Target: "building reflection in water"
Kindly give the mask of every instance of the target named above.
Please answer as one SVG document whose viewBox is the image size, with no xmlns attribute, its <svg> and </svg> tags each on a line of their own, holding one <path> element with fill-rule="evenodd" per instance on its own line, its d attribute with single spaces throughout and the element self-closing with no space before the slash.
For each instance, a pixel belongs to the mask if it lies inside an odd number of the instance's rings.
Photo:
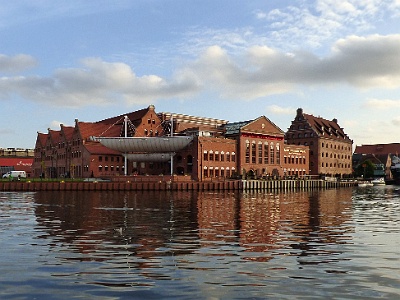
<svg viewBox="0 0 400 300">
<path fill-rule="evenodd" d="M 150 268 L 159 262 L 158 258 L 166 257 L 176 258 L 182 261 L 186 260 L 185 255 L 202 253 L 206 256 L 240 256 L 240 260 L 261 261 L 268 261 L 278 255 L 291 255 L 297 257 L 299 264 L 314 264 L 325 262 L 324 253 L 332 254 L 329 245 L 335 244 L 348 243 L 350 234 L 353 230 L 348 221 L 352 219 L 352 189 L 325 190 L 278 193 L 202 192 L 45 192 L 35 193 L 35 211 L 37 222 L 36 230 L 42 232 L 39 238 L 47 239 L 51 250 L 69 253 L 62 258 L 67 260 L 94 261 L 115 260 L 115 264 L 125 264 L 128 258 L 131 268 Z"/>
</svg>

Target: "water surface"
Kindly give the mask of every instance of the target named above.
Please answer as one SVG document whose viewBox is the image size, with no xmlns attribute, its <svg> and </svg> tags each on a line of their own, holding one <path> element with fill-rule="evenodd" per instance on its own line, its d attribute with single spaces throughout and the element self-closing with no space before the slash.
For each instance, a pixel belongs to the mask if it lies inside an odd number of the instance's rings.
<svg viewBox="0 0 400 300">
<path fill-rule="evenodd" d="M 73 298 L 126 299 L 314 299 L 328 298 L 341 299 L 398 299 L 400 295 L 400 188 L 395 186 L 356 188 L 270 193 L 205 192 L 71 192 L 0 193 L 0 238 L 1 242 L 0 263 L 0 299 L 69 299 Z"/>
</svg>

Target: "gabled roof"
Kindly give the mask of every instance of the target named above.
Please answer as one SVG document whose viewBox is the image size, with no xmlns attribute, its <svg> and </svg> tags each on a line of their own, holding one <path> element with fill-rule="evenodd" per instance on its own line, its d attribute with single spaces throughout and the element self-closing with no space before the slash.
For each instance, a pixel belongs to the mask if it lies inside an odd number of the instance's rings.
<svg viewBox="0 0 400 300">
<path fill-rule="evenodd" d="M 136 127 L 140 125 L 142 121 L 142 118 L 148 113 L 150 109 L 155 109 L 153 108 L 155 107 L 150 105 L 149 107 L 136 111 L 121 115 L 96 122 L 97 123 L 101 123 L 111 125 L 120 125 L 122 126 L 124 122 L 124 117 L 127 116 L 132 123 Z"/>
<path fill-rule="evenodd" d="M 101 123 L 83 122 L 77 121 L 76 123 L 76 127 L 79 131 L 82 139 L 86 139 L 90 137 L 91 136 L 99 136 L 116 137 L 120 136 L 121 131 L 121 127 L 119 126 L 115 126 L 105 123 Z"/>
<path fill-rule="evenodd" d="M 400 154 L 400 143 L 392 143 L 388 144 L 374 144 L 366 145 L 356 146 L 354 153 L 361 154 L 396 154 L 396 155 Z"/>
<path fill-rule="evenodd" d="M 47 137 L 48 139 L 48 134 L 44 133 L 37 132 L 38 136 L 37 134 L 36 147 L 37 148 L 39 146 L 44 147 L 46 145 Z"/>
<path fill-rule="evenodd" d="M 66 126 L 62 124 L 60 124 L 62 133 L 64 134 L 64 138 L 68 141 L 70 141 L 72 138 L 74 130 L 74 127 L 72 126 Z"/>
<path fill-rule="evenodd" d="M 97 142 L 94 142 L 90 143 L 84 144 L 87 151 L 91 154 L 112 155 L 120 155 L 122 154 L 118 151 L 108 148 Z"/>
<path fill-rule="evenodd" d="M 52 145 L 55 145 L 59 143 L 61 137 L 60 134 L 60 130 L 54 130 L 48 129 L 48 139 Z"/>
<path fill-rule="evenodd" d="M 224 127 L 226 129 L 225 134 L 228 135 L 232 135 L 237 134 L 241 131 L 246 129 L 248 126 L 261 120 L 265 120 L 267 124 L 263 123 L 266 126 L 264 130 L 269 133 L 276 134 L 281 134 L 283 135 L 284 133 L 279 127 L 266 117 L 265 116 L 261 116 L 257 118 L 252 120 L 225 124 Z"/>
<path fill-rule="evenodd" d="M 325 119 L 320 117 L 316 117 L 312 115 L 308 114 L 303 114 L 304 117 L 310 126 L 318 136 L 325 135 L 329 137 L 336 138 L 341 138 L 350 141 L 349 137 L 344 133 L 343 128 L 341 128 L 338 124 L 336 118 L 331 121 Z"/>
</svg>

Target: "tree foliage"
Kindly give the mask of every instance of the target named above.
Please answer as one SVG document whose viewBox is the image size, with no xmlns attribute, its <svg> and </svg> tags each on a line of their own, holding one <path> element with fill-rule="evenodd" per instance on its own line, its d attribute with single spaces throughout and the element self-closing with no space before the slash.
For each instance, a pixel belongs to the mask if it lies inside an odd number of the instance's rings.
<svg viewBox="0 0 400 300">
<path fill-rule="evenodd" d="M 373 177 L 374 173 L 375 166 L 370 160 L 366 160 L 358 165 L 356 168 L 355 172 L 357 177 L 369 178 Z"/>
</svg>

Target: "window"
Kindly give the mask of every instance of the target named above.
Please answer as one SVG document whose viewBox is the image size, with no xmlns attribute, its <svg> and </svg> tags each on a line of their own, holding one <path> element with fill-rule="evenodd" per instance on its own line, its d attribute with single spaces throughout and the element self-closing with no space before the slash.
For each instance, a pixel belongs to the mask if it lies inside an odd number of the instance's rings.
<svg viewBox="0 0 400 300">
<path fill-rule="evenodd" d="M 209 160 L 212 161 L 214 160 L 214 155 L 213 151 L 210 151 L 209 154 Z"/>
<path fill-rule="evenodd" d="M 226 161 L 229 162 L 230 162 L 231 156 L 230 158 L 230 154 L 228 151 L 226 154 Z"/>
<path fill-rule="evenodd" d="M 245 161 L 246 163 L 250 163 L 250 142 L 248 141 L 246 141 L 245 157 Z"/>
<path fill-rule="evenodd" d="M 263 146 L 261 142 L 259 142 L 258 147 L 258 163 L 261 164 L 263 163 Z"/>
<path fill-rule="evenodd" d="M 280 164 L 280 145 L 278 142 L 276 145 L 276 158 L 277 164 Z"/>
<path fill-rule="evenodd" d="M 275 153 L 274 149 L 274 145 L 272 142 L 270 145 L 270 162 L 271 164 L 275 164 L 275 158 L 274 153 L 275 155 L 274 151 Z"/>
<path fill-rule="evenodd" d="M 215 161 L 219 161 L 219 153 L 217 150 L 215 153 Z"/>
<path fill-rule="evenodd" d="M 223 163 L 225 156 L 224 158 L 225 154 L 222 150 L 221 154 L 220 159 Z"/>
<path fill-rule="evenodd" d="M 203 155 L 203 159 L 204 161 L 208 161 L 208 152 L 206 151 L 204 151 Z"/>
<path fill-rule="evenodd" d="M 269 162 L 269 147 L 267 142 L 265 143 L 264 144 L 264 164 L 268 164 Z"/>
<path fill-rule="evenodd" d="M 236 161 L 236 157 L 235 152 L 232 152 L 231 159 L 232 162 L 235 162 Z"/>
<path fill-rule="evenodd" d="M 256 144 L 254 140 L 252 143 L 252 155 L 251 153 L 252 157 L 252 162 L 253 164 L 256 163 Z"/>
</svg>

